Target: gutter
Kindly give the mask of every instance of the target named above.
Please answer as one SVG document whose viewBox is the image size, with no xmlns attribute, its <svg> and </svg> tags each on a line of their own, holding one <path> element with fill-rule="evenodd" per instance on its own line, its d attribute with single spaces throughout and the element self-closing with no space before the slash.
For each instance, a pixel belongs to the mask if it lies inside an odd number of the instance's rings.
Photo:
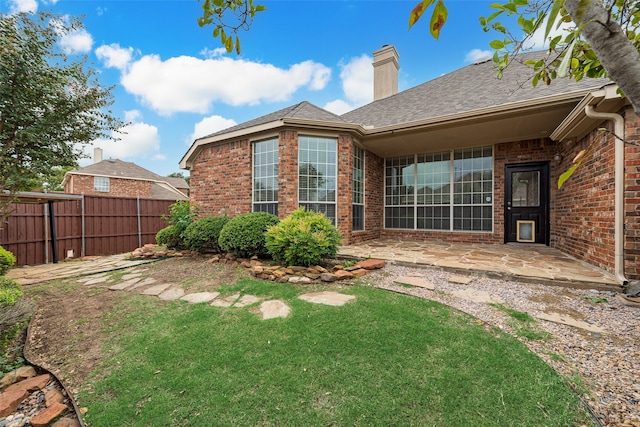
<svg viewBox="0 0 640 427">
<path fill-rule="evenodd" d="M 586 105 L 584 111 L 587 117 L 599 119 L 610 120 L 614 121 L 615 153 L 615 182 L 614 186 L 615 198 L 615 212 L 614 235 L 615 244 L 614 261 L 614 273 L 616 278 L 623 287 L 627 285 L 628 281 L 624 274 L 624 163 L 625 159 L 624 144 L 625 131 L 624 126 L 624 119 L 620 114 L 599 112 L 595 111 L 592 105 Z"/>
</svg>

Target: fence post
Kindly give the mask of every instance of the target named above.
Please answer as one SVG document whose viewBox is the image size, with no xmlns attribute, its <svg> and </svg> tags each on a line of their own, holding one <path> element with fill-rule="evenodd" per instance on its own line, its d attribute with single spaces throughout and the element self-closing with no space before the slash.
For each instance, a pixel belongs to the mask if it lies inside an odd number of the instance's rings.
<svg viewBox="0 0 640 427">
<path fill-rule="evenodd" d="M 49 227 L 48 214 L 49 208 L 47 203 L 43 205 L 44 239 L 45 264 L 49 264 L 49 244 L 48 246 L 49 238 Z"/>
<path fill-rule="evenodd" d="M 49 213 L 49 218 L 51 234 L 52 248 L 52 256 L 54 264 L 58 263 L 58 245 L 56 233 L 56 229 L 54 209 L 53 201 L 48 199 Z"/>
<path fill-rule="evenodd" d="M 142 238 L 141 221 L 140 200 L 139 196 L 136 198 L 137 202 L 137 215 L 138 235 L 138 247 L 142 247 Z"/>
<path fill-rule="evenodd" d="M 81 257 L 82 257 L 86 256 L 85 241 L 85 196 L 83 192 L 81 200 Z"/>
</svg>

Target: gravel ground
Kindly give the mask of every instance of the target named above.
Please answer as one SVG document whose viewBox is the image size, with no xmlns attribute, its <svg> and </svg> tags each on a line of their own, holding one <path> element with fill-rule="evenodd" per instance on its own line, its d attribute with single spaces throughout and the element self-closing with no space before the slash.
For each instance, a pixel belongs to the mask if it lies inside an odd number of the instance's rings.
<svg viewBox="0 0 640 427">
<path fill-rule="evenodd" d="M 527 313 L 534 317 L 553 312 L 603 328 L 607 332 L 597 333 L 574 327 L 539 319 L 529 328 L 546 335 L 544 339 L 529 340 L 520 336 L 520 340 L 549 364 L 563 377 L 589 406 L 602 425 L 609 426 L 629 426 L 640 427 L 640 355 L 640 304 L 633 306 L 625 305 L 615 293 L 544 285 L 526 284 L 517 282 L 476 277 L 468 285 L 451 283 L 450 278 L 455 274 L 433 269 L 413 268 L 388 264 L 385 268 L 365 277 L 363 281 L 384 289 L 440 302 L 472 315 L 482 321 L 518 336 L 517 327 L 523 323 L 517 321 L 506 312 L 487 303 L 480 303 L 454 296 L 456 292 L 472 289 L 488 292 L 494 301 L 500 301 L 504 307 Z M 415 276 L 426 280 L 435 286 L 434 290 L 397 285 L 394 280 L 400 276 Z"/>
</svg>

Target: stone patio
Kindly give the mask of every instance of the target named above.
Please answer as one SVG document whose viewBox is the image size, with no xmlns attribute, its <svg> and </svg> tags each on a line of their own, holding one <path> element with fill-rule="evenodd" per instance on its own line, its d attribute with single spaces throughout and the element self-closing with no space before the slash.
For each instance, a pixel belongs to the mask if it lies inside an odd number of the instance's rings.
<svg viewBox="0 0 640 427">
<path fill-rule="evenodd" d="M 427 242 L 405 241 L 397 239 L 377 239 L 361 243 L 341 247 L 337 255 L 342 258 L 374 258 L 386 260 L 390 263 L 419 267 L 424 266 L 434 267 L 453 272 L 465 274 L 476 274 L 491 277 L 546 284 L 620 291 L 621 286 L 612 275 L 569 256 L 556 249 L 541 245 L 503 244 L 475 244 L 435 241 Z"/>
</svg>

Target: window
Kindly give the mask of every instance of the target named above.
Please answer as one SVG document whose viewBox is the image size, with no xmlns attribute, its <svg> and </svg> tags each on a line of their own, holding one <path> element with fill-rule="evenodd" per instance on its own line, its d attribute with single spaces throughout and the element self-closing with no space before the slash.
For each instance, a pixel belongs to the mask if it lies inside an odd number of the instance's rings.
<svg viewBox="0 0 640 427">
<path fill-rule="evenodd" d="M 353 153 L 353 183 L 352 218 L 352 231 L 359 231 L 364 230 L 364 150 L 358 146 L 354 146 Z"/>
<path fill-rule="evenodd" d="M 267 212 L 278 216 L 278 138 L 253 142 L 253 212 Z"/>
<path fill-rule="evenodd" d="M 321 137 L 299 136 L 298 162 L 299 168 L 299 196 L 299 205 L 311 210 L 323 213 L 336 225 L 336 194 L 337 172 L 337 139 Z"/>
<path fill-rule="evenodd" d="M 99 192 L 109 192 L 110 190 L 110 179 L 107 177 L 94 177 L 94 191 Z"/>
<path fill-rule="evenodd" d="M 443 230 L 493 231 L 493 168 L 492 147 L 475 148 L 392 158 L 386 159 L 385 176 L 385 228 Z"/>
</svg>

